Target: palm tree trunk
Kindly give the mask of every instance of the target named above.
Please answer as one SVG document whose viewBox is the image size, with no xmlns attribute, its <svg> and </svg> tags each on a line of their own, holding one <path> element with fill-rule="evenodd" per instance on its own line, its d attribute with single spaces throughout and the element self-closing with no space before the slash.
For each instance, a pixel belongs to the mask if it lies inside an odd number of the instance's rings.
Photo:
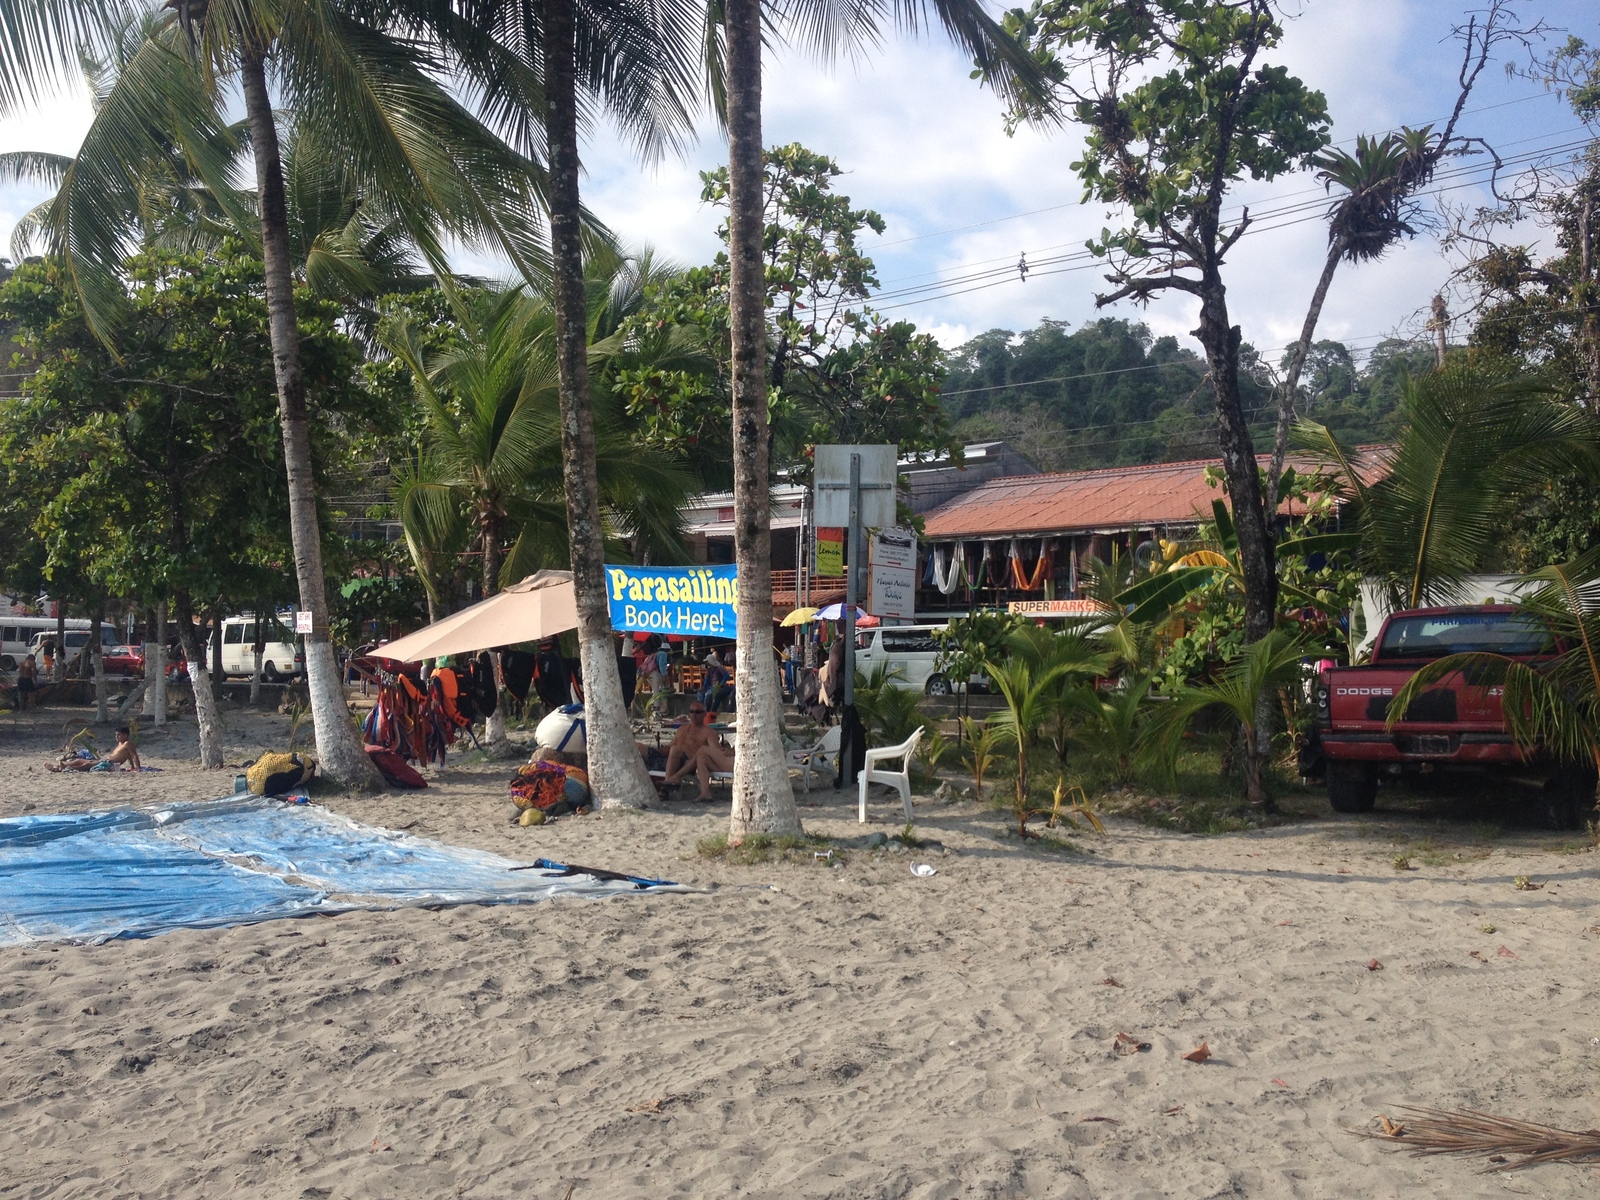
<svg viewBox="0 0 1600 1200">
<path fill-rule="evenodd" d="M 97 605 L 92 617 L 91 632 L 87 644 L 89 652 L 93 654 L 93 675 L 96 698 L 96 724 L 105 724 L 109 716 L 107 701 L 101 630 L 105 614 L 105 603 L 103 599 Z"/>
<path fill-rule="evenodd" d="M 727 44 L 727 117 L 730 163 L 730 316 L 732 347 L 735 543 L 738 582 L 737 695 L 738 718 L 729 842 L 735 846 L 751 833 L 799 834 L 801 830 L 781 737 L 782 717 L 774 663 L 772 613 L 768 395 L 766 353 L 766 288 L 762 250 L 765 214 L 762 157 L 761 88 L 761 0 L 727 0 L 724 19 Z"/>
<path fill-rule="evenodd" d="M 349 712 L 331 638 L 316 505 L 315 485 L 295 311 L 282 161 L 264 67 L 264 48 L 249 40 L 241 51 L 241 79 L 254 154 L 261 219 L 265 290 L 286 464 L 291 532 L 301 609 L 312 614 L 312 631 L 305 636 L 306 675 L 319 761 L 323 772 L 348 788 L 363 790 L 380 786 L 381 780 L 364 751 Z"/>
<path fill-rule="evenodd" d="M 574 13 L 571 0 L 543 0 L 547 143 L 550 157 L 551 292 L 556 321 L 556 348 L 562 428 L 563 476 L 584 690 L 588 766 L 592 787 L 603 808 L 645 808 L 654 804 L 654 791 L 634 741 L 623 699 L 604 576 L 604 534 L 600 509 L 593 416 L 588 378 L 586 301 L 581 242 Z"/>
<path fill-rule="evenodd" d="M 1276 514 L 1279 500 L 1279 481 L 1284 469 L 1290 427 L 1294 416 L 1298 385 L 1320 315 L 1334 275 L 1348 245 L 1343 237 L 1335 237 L 1329 247 L 1324 267 L 1310 301 L 1300 336 L 1293 349 L 1291 359 L 1283 381 L 1279 402 L 1272 463 L 1268 476 L 1265 509 L 1270 514 Z"/>
<path fill-rule="evenodd" d="M 211 689 L 210 674 L 206 665 L 205 646 L 195 633 L 193 606 L 189 594 L 181 590 L 175 598 L 174 608 L 180 642 L 184 650 L 195 707 L 199 751 L 202 768 L 219 769 L 224 765 L 218 707 Z"/>
<path fill-rule="evenodd" d="M 484 518 L 482 535 L 483 557 L 483 594 L 485 598 L 498 593 L 502 560 L 501 549 L 501 531 L 492 513 Z M 496 706 L 494 712 L 485 718 L 485 744 L 503 747 L 507 741 L 504 698 L 499 687 L 502 676 L 499 651 L 491 653 L 491 669 L 496 688 Z"/>
</svg>

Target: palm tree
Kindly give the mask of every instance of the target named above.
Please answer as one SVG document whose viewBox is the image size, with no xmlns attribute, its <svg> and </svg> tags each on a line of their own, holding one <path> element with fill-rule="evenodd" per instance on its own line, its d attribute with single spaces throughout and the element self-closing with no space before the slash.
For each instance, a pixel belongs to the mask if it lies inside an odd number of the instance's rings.
<svg viewBox="0 0 1600 1200">
<path fill-rule="evenodd" d="M 1402 239 L 1415 235 L 1412 223 L 1420 207 L 1414 195 L 1428 182 L 1445 151 L 1454 126 L 1454 118 L 1441 138 L 1433 138 L 1431 125 L 1418 129 L 1406 128 L 1378 137 L 1358 135 L 1354 152 L 1326 149 L 1313 160 L 1326 189 L 1340 188 L 1340 194 L 1328 210 L 1328 247 L 1322 271 L 1314 288 L 1298 341 L 1292 347 L 1282 384 L 1272 466 L 1267 475 L 1267 511 L 1275 513 L 1300 377 L 1335 273 L 1340 264 L 1377 260 Z"/>
<path fill-rule="evenodd" d="M 739 583 L 736 753 L 729 841 L 735 845 L 752 833 L 797 834 L 800 824 L 784 759 L 779 691 L 774 671 L 771 584 L 770 440 L 766 332 L 767 294 L 763 254 L 765 200 L 761 120 L 763 17 L 795 33 L 802 43 L 824 53 L 875 39 L 878 21 L 885 16 L 913 31 L 928 17 L 928 0 L 889 4 L 879 0 L 855 0 L 842 6 L 811 0 L 793 5 L 764 7 L 762 0 L 721 0 L 725 61 L 716 53 L 714 16 L 707 21 L 706 63 L 710 90 L 725 93 L 725 121 L 729 144 L 729 233 L 735 553 Z M 1025 86 L 1041 91 L 1037 63 L 987 14 L 979 0 L 932 0 L 933 13 L 952 38 L 972 53 L 982 71 L 1006 87 Z"/>
<path fill-rule="evenodd" d="M 648 807 L 655 793 L 638 754 L 622 698 L 604 581 L 604 520 L 598 476 L 596 420 L 588 367 L 588 299 L 584 271 L 585 233 L 579 183 L 579 124 L 588 111 L 604 110 L 650 154 L 677 143 L 691 132 L 698 28 L 689 6 L 618 0 L 597 4 L 576 0 L 436 0 L 426 24 L 461 60 L 483 111 L 530 153 L 541 147 L 550 161 L 547 200 L 550 222 L 549 298 L 555 317 L 554 354 L 560 404 L 565 512 L 579 622 L 578 635 L 584 680 L 589 769 L 594 790 L 607 806 Z"/>
<path fill-rule="evenodd" d="M 1262 713 L 1272 707 L 1266 703 L 1279 689 L 1295 684 L 1308 646 L 1295 630 L 1279 627 L 1246 647 L 1213 684 L 1183 687 L 1161 714 L 1154 734 L 1169 774 L 1174 766 L 1182 740 L 1192 718 L 1209 709 L 1220 709 L 1237 721 L 1241 735 L 1237 744 L 1242 751 L 1247 802 L 1271 812 L 1275 808 L 1265 781 L 1270 756 L 1270 731 L 1258 727 Z"/>
<path fill-rule="evenodd" d="M 985 665 L 985 672 L 1004 700 L 1006 708 L 990 719 L 999 734 L 1013 744 L 1017 755 L 1014 811 L 1018 819 L 1018 835 L 1026 836 L 1030 768 L 1029 751 L 1041 731 L 1054 722 L 1058 731 L 1058 754 L 1065 748 L 1065 726 L 1071 719 L 1071 696 L 1074 686 L 1109 669 L 1113 656 L 1078 631 L 1056 632 L 1028 623 L 1006 637 L 1004 658 L 998 656 Z"/>
<path fill-rule="evenodd" d="M 495 138 L 440 85 L 417 39 L 395 37 L 385 25 L 363 22 L 345 6 L 310 0 L 262 4 L 183 0 L 149 25 L 151 53 L 136 56 L 140 70 L 123 70 L 78 155 L 68 207 L 84 216 L 56 230 L 54 248 L 70 265 L 88 316 L 108 341 L 114 322 L 113 268 L 125 248 L 135 211 L 118 201 L 166 148 L 157 132 L 178 128 L 192 168 L 215 197 L 229 195 L 228 160 L 219 161 L 207 133 L 219 124 L 220 88 L 235 80 L 242 92 L 256 181 L 255 197 L 288 485 L 291 531 L 301 608 L 312 616 L 306 640 L 307 677 L 320 762 L 329 776 L 358 788 L 379 782 L 349 717 L 331 641 L 306 400 L 293 293 L 293 259 L 283 157 L 266 64 L 271 55 L 280 99 L 329 147 L 338 146 L 345 178 L 393 218 L 436 273 L 446 275 L 445 239 L 492 240 L 529 276 L 540 263 L 534 240 L 541 173 L 536 165 Z M 0 110 L 12 109 L 50 87 L 79 47 L 114 44 L 130 15 L 150 10 L 138 0 L 43 0 L 35 5 L 0 5 Z M 382 14 L 390 26 L 404 15 L 414 24 L 434 15 L 435 5 L 419 0 Z M 186 61 L 204 86 L 165 89 Z"/>
<path fill-rule="evenodd" d="M 1553 779 L 1552 816 L 1557 827 L 1579 827 L 1585 811 L 1596 810 L 1600 775 L 1600 550 L 1599 546 L 1569 563 L 1549 566 L 1524 577 L 1535 588 L 1520 601 L 1519 607 L 1553 636 L 1554 656 L 1536 663 L 1490 653 L 1457 654 L 1441 658 L 1416 673 L 1389 703 L 1390 724 L 1400 719 L 1413 699 L 1442 679 L 1461 671 L 1480 686 L 1502 688 L 1501 703 L 1508 732 L 1527 755 L 1545 754 L 1566 765 L 1566 772 Z"/>
<path fill-rule="evenodd" d="M 1464 600 L 1467 577 L 1481 564 L 1512 504 L 1558 473 L 1600 467 L 1600 421 L 1580 407 L 1561 402 L 1541 381 L 1478 355 L 1461 355 L 1435 371 L 1405 381 L 1399 407 L 1400 431 L 1386 457 L 1386 475 L 1368 486 L 1352 455 L 1324 425 L 1300 421 L 1296 435 L 1303 448 L 1322 463 L 1358 505 L 1359 552 L 1356 560 L 1366 574 L 1382 581 L 1394 609 Z"/>
</svg>

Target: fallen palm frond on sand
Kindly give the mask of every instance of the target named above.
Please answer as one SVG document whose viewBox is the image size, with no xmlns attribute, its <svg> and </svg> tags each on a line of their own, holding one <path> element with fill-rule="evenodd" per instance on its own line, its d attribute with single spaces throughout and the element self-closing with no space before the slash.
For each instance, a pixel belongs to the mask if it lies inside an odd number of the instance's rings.
<svg viewBox="0 0 1600 1200">
<path fill-rule="evenodd" d="M 1405 1120 L 1396 1122 L 1383 1113 L 1378 1117 L 1382 1129 L 1355 1131 L 1361 1136 L 1410 1148 L 1414 1154 L 1483 1154 L 1489 1157 L 1490 1171 L 1506 1171 L 1550 1162 L 1600 1159 L 1600 1129 L 1572 1131 L 1471 1110 L 1451 1111 L 1428 1108 L 1404 1108 Z M 1511 1162 L 1510 1155 L 1522 1157 Z"/>
</svg>

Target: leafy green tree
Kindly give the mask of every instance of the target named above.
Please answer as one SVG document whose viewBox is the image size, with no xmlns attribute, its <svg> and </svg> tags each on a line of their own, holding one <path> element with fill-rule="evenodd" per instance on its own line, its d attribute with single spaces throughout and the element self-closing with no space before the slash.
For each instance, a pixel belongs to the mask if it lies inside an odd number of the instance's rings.
<svg viewBox="0 0 1600 1200">
<path fill-rule="evenodd" d="M 1392 449 L 1385 456 L 1386 475 L 1368 485 L 1353 455 L 1324 425 L 1302 421 L 1296 436 L 1356 504 L 1360 547 L 1356 561 L 1365 574 L 1383 581 L 1394 609 L 1463 600 L 1466 577 L 1480 569 L 1495 549 L 1495 534 L 1523 499 L 1563 472 L 1594 472 L 1600 465 L 1600 422 L 1591 414 L 1556 397 L 1547 383 L 1482 354 L 1454 356 L 1444 367 L 1409 380 L 1400 408 L 1400 424 Z"/>
<path fill-rule="evenodd" d="M 553 313 L 548 303 L 522 289 L 471 293 L 462 304 L 463 319 L 453 345 L 431 353 L 403 315 L 380 324 L 378 338 L 411 372 L 417 404 L 423 415 L 425 447 L 416 467 L 402 477 L 398 494 L 402 525 L 414 550 L 454 540 L 467 530 L 480 564 L 482 591 L 485 596 L 541 567 L 563 564 L 571 555 L 565 537 L 555 534 L 563 526 L 563 466 L 553 341 Z M 617 538 L 626 530 L 657 560 L 685 554 L 678 515 L 695 487 L 693 477 L 668 458 L 641 455 L 614 396 L 598 385 L 593 392 L 596 420 L 596 466 L 609 544 L 620 553 Z M 611 290 L 621 265 L 594 267 L 599 300 L 589 308 L 597 331 L 607 323 L 611 305 L 637 303 L 638 293 Z M 434 575 L 434 567 L 419 554 L 417 568 L 426 580 Z M 596 350 L 599 355 L 624 349 L 613 340 Z"/>
<path fill-rule="evenodd" d="M 1219 444 L 1232 495 L 1244 584 L 1247 634 L 1251 639 L 1263 637 L 1277 619 L 1272 527 L 1265 506 L 1240 385 L 1240 332 L 1230 319 L 1222 268 L 1228 253 L 1250 225 L 1248 214 L 1230 225 L 1222 213 L 1231 189 L 1246 178 L 1266 182 L 1304 167 L 1327 145 L 1329 120 L 1324 97 L 1264 58 L 1281 42 L 1282 29 L 1272 0 L 1247 0 L 1225 5 L 1186 0 L 1127 5 L 1108 0 L 1038 0 L 1027 13 L 1015 12 L 1006 19 L 1055 70 L 1058 91 L 1086 131 L 1085 152 L 1075 165 L 1087 198 L 1123 207 L 1128 222 L 1091 240 L 1088 248 L 1106 260 L 1114 290 L 1096 298 L 1100 306 L 1124 299 L 1144 301 L 1174 289 L 1199 301 L 1197 336 L 1205 352 L 1218 420 Z M 1040 115 L 1037 107 L 1023 103 L 1013 111 L 1018 119 Z"/>
<path fill-rule="evenodd" d="M 793 144 L 768 149 L 763 161 L 766 188 L 764 258 L 767 295 L 768 403 L 774 461 L 804 467 L 806 447 L 818 443 L 895 443 L 905 455 L 956 451 L 946 413 L 938 401 L 943 355 L 935 340 L 907 321 L 885 322 L 866 304 L 877 283 L 873 262 L 857 244 L 863 230 L 882 231 L 883 219 L 832 190 L 840 169 L 832 159 Z M 730 261 L 725 251 L 711 265 L 663 279 L 653 288 L 649 304 L 629 323 L 628 337 L 638 339 L 669 329 L 681 343 L 700 347 L 699 366 L 657 360 L 625 372 L 616 379 L 653 443 L 671 449 L 691 448 L 717 471 L 706 482 L 719 488 L 731 485 L 732 411 L 729 306 Z M 727 168 L 702 174 L 704 201 L 725 206 L 729 197 Z M 725 241 L 730 231 L 725 221 L 718 229 Z"/>
<path fill-rule="evenodd" d="M 23 398 L 7 406 L 1 444 L 12 469 L 13 494 L 52 563 L 77 572 L 102 594 L 132 596 L 148 602 L 171 598 L 193 678 L 204 766 L 221 766 L 219 729 L 194 618 L 202 606 L 219 618 L 227 602 L 249 602 L 281 591 L 293 550 L 284 538 L 287 510 L 265 297 L 259 259 L 169 255 L 139 255 L 129 261 L 131 289 L 122 303 L 117 356 L 95 336 L 66 272 L 53 262 L 24 266 L 0 290 L 0 306 L 40 365 Z M 302 297 L 300 334 L 317 387 L 310 393 L 320 428 L 360 424 L 366 398 L 353 382 L 358 350 L 336 327 L 341 313 L 334 306 Z M 332 445 L 321 447 L 323 460 L 335 457 Z"/>
<path fill-rule="evenodd" d="M 354 787 L 379 781 L 350 722 L 331 641 L 306 393 L 294 293 L 294 268 L 277 100 L 335 154 L 349 194 L 367 195 L 404 229 L 408 240 L 439 274 L 447 274 L 446 238 L 493 242 L 529 273 L 541 262 L 533 237 L 542 172 L 535 163 L 488 133 L 440 82 L 414 31 L 422 25 L 445 53 L 478 41 L 450 15 L 427 3 L 372 8 L 295 0 L 282 4 L 181 4 L 152 23 L 136 69 L 125 68 L 101 103 L 75 163 L 64 210 L 75 214 L 55 227 L 52 248 L 66 260 L 91 325 L 102 338 L 111 338 L 115 317 L 115 270 L 140 222 L 127 197 L 142 190 L 141 180 L 169 175 L 174 132 L 190 167 L 217 199 L 231 194 L 231 157 L 220 152 L 220 86 L 236 83 L 241 93 L 256 184 L 254 207 L 258 217 L 300 605 L 313 619 L 306 641 L 307 674 L 320 761 L 328 775 Z M 35 6 L 0 6 L 0 110 L 8 112 L 51 89 L 83 48 L 111 45 L 124 35 L 126 14 L 147 8 L 136 0 L 99 0 L 78 4 L 48 0 Z"/>
</svg>

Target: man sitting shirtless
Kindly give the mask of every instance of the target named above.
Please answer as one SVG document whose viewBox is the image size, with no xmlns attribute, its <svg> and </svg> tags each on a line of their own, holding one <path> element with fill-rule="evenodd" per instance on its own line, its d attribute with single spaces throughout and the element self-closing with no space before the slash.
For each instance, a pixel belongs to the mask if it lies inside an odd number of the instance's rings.
<svg viewBox="0 0 1600 1200">
<path fill-rule="evenodd" d="M 713 798 L 710 787 L 712 772 L 733 770 L 733 753 L 721 745 L 718 734 L 707 724 L 707 709 L 701 701 L 695 699 L 689 709 L 689 723 L 680 728 L 668 748 L 664 783 L 673 786 L 692 771 L 697 775 L 700 787 L 700 801 L 709 801 Z"/>
</svg>

